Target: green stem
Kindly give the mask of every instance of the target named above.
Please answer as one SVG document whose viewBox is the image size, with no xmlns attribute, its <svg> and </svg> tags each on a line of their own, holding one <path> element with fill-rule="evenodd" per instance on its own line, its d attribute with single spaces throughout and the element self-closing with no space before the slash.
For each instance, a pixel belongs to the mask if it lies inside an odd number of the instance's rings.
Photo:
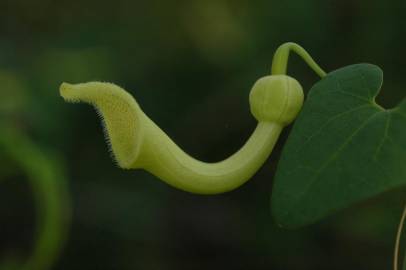
<svg viewBox="0 0 406 270">
<path fill-rule="evenodd" d="M 400 243 L 402 231 L 404 224 L 406 216 L 406 206 L 405 206 L 402 214 L 400 222 L 398 227 L 396 239 L 394 255 L 394 265 L 393 263 L 394 268 L 392 269 L 397 270 L 398 270 L 398 264 L 399 258 L 398 260 L 399 254 Z"/>
<path fill-rule="evenodd" d="M 278 47 L 274 55 L 272 65 L 272 75 L 286 74 L 287 70 L 287 67 L 289 56 L 290 51 L 293 51 L 299 55 L 309 66 L 312 69 L 321 77 L 326 76 L 326 72 L 322 69 L 320 67 L 313 59 L 306 50 L 299 45 L 291 42 L 287 42 Z"/>
<path fill-rule="evenodd" d="M 38 217 L 34 247 L 29 257 L 23 262 L 15 262 L 19 264 L 18 269 L 25 270 L 43 270 L 50 269 L 57 258 L 61 250 L 63 242 L 66 236 L 70 217 L 69 198 L 67 190 L 66 181 L 62 168 L 55 158 L 45 154 L 27 137 L 22 133 L 7 125 L 0 125 L 0 147 L 4 155 L 18 164 L 20 168 L 24 171 L 31 185 L 36 203 L 36 208 Z M 0 265 L 0 269 L 6 269 L 4 265 Z"/>
</svg>

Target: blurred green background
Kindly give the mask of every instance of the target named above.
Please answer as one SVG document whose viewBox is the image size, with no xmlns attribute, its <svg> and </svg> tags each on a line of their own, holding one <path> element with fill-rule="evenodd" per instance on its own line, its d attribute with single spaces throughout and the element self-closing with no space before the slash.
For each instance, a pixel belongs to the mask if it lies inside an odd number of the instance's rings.
<svg viewBox="0 0 406 270">
<path fill-rule="evenodd" d="M 302 45 L 326 71 L 361 62 L 377 64 L 384 70 L 385 82 L 378 102 L 385 107 L 392 107 L 405 96 L 406 76 L 404 44 L 406 40 L 406 1 L 301 0 L 285 1 L 258 0 L 108 1 L 0 0 L 0 122 L 25 134 L 40 148 L 57 154 L 63 161 L 71 195 L 73 215 L 70 234 L 60 257 L 53 269 L 275 269 L 369 269 L 390 269 L 396 230 L 404 202 L 405 190 L 394 191 L 341 212 L 322 222 L 302 229 L 291 231 L 280 228 L 273 222 L 269 209 L 269 200 L 274 172 L 284 141 L 290 131 L 286 129 L 270 159 L 252 180 L 237 190 L 224 195 L 210 196 L 194 195 L 175 190 L 143 171 L 124 171 L 116 167 L 111 159 L 98 117 L 90 106 L 65 104 L 57 91 L 61 82 L 77 83 L 96 80 L 114 82 L 131 92 L 148 115 L 184 149 L 193 156 L 206 161 L 217 161 L 232 154 L 245 142 L 257 123 L 249 112 L 248 94 L 253 83 L 262 76 L 269 74 L 273 52 L 282 42 L 293 41 Z M 26 176 L 20 171 L 19 166 L 4 155 L 0 148 L 0 258 L 6 259 L 11 254 L 28 255 L 32 247 L 37 216 L 32 192 Z M 297 57 L 292 55 L 288 73 L 301 82 L 306 92 L 319 78 Z"/>
</svg>

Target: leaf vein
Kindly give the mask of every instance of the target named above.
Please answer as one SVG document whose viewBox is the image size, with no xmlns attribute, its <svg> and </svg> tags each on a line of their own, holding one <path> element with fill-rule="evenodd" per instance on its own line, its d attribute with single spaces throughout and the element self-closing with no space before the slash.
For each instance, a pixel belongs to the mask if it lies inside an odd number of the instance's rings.
<svg viewBox="0 0 406 270">
<path fill-rule="evenodd" d="M 340 153 L 350 142 L 368 123 L 370 121 L 381 112 L 378 111 L 373 114 L 369 117 L 352 133 L 336 151 L 319 169 L 315 170 L 316 172 L 314 176 L 309 183 L 306 188 L 304 188 L 297 198 L 298 198 L 297 202 L 300 202 L 299 201 L 303 196 L 316 182 L 321 173 L 329 164 L 335 160 Z"/>
<path fill-rule="evenodd" d="M 384 144 L 388 137 L 388 132 L 391 120 L 391 115 L 389 112 L 387 119 L 385 123 L 385 128 L 384 132 L 383 137 L 380 143 L 377 147 L 377 148 L 373 157 L 374 160 L 377 160 L 377 156 L 378 156 Z"/>
<path fill-rule="evenodd" d="M 322 125 L 317 131 L 310 135 L 302 145 L 297 149 L 295 153 L 297 153 L 303 149 L 312 139 L 320 133 L 322 132 L 322 130 L 332 122 L 349 113 L 351 113 L 365 108 L 370 107 L 370 104 L 365 104 L 352 109 L 350 109 L 348 110 L 340 113 L 331 118 Z"/>
<path fill-rule="evenodd" d="M 330 163 L 335 160 L 335 159 L 339 154 L 351 141 L 368 123 L 372 119 L 380 113 L 378 112 L 376 112 L 369 117 L 352 133 L 337 150 L 331 157 L 329 160 L 328 160 L 317 170 L 318 172 L 319 173 L 324 170 L 325 167 Z"/>
</svg>

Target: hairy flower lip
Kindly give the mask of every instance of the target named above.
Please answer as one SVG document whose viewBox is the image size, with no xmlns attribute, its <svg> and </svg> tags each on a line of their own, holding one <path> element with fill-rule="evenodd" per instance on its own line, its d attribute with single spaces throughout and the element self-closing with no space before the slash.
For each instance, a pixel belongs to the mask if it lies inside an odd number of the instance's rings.
<svg viewBox="0 0 406 270">
<path fill-rule="evenodd" d="M 240 186 L 250 179 L 263 164 L 270 154 L 283 128 L 279 122 L 273 122 L 259 121 L 257 126 L 248 140 L 238 151 L 221 161 L 213 163 L 207 163 L 199 161 L 186 153 L 142 111 L 133 96 L 122 88 L 112 83 L 96 82 L 89 82 L 72 85 L 64 82 L 60 88 L 61 95 L 68 101 L 75 102 L 83 102 L 94 106 L 101 117 L 107 141 L 116 162 L 122 169 L 144 169 L 171 185 L 185 191 L 201 194 L 216 194 L 230 191 Z"/>
<path fill-rule="evenodd" d="M 72 96 L 71 98 L 72 90 L 74 90 L 75 86 L 74 84 L 66 83 L 68 82 L 63 82 L 60 86 L 59 91 L 61 96 L 67 101 L 73 101 Z"/>
</svg>

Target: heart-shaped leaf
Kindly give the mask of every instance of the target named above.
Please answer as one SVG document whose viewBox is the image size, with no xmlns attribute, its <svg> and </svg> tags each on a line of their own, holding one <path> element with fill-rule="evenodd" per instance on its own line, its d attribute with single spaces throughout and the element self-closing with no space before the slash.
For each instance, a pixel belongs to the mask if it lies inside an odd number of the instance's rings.
<svg viewBox="0 0 406 270">
<path fill-rule="evenodd" d="M 379 91 L 382 83 L 382 72 L 378 67 L 368 64 L 358 64 L 339 69 L 330 73 L 320 81 L 314 85 L 285 145 L 275 178 L 272 200 L 272 211 L 277 222 L 282 226 L 297 227 L 314 222 L 335 211 L 378 194 L 406 184 L 406 99 L 395 108 L 386 110 L 375 103 L 375 98 Z"/>
</svg>

